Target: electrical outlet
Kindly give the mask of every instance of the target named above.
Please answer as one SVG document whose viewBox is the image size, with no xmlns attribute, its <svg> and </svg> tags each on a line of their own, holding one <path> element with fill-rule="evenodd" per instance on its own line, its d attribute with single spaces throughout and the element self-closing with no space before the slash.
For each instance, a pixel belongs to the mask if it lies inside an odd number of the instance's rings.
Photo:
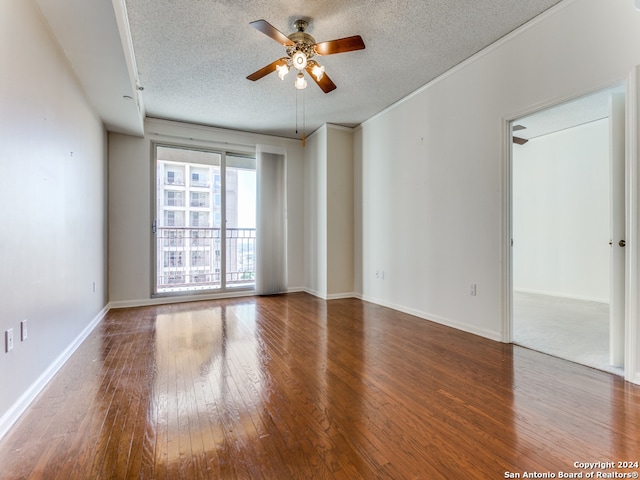
<svg viewBox="0 0 640 480">
<path fill-rule="evenodd" d="M 13 348 L 13 329 L 8 329 L 5 333 L 5 350 L 8 354 Z"/>
<path fill-rule="evenodd" d="M 476 284 L 474 283 L 473 282 L 470 286 L 470 293 L 468 293 L 472 296 L 476 296 Z"/>
<path fill-rule="evenodd" d="M 25 319 L 21 321 L 21 341 L 23 341 L 24 342 L 27 338 L 28 334 L 27 333 L 27 319 Z"/>
</svg>

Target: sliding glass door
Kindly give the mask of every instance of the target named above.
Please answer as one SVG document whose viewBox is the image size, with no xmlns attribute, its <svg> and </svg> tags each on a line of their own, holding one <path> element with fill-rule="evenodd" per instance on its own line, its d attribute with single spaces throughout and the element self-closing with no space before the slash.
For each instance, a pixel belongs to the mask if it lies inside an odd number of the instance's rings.
<svg viewBox="0 0 640 480">
<path fill-rule="evenodd" d="M 155 240 L 155 294 L 165 294 L 213 290 L 221 291 L 240 288 L 255 288 L 255 205 L 256 183 L 255 158 L 217 151 L 156 144 L 155 149 L 156 179 L 156 216 L 154 224 Z"/>
</svg>

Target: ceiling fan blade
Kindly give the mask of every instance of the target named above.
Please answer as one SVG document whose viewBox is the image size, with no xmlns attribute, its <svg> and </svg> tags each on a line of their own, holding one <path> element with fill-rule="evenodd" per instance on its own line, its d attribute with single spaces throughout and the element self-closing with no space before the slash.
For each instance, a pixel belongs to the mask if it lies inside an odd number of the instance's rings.
<svg viewBox="0 0 640 480">
<path fill-rule="evenodd" d="M 514 125 L 512 129 L 513 132 L 518 131 L 526 129 L 526 127 L 522 125 Z"/>
<path fill-rule="evenodd" d="M 306 70 L 309 75 L 314 81 L 323 91 L 325 93 L 329 93 L 337 88 L 333 81 L 329 77 L 324 73 L 320 80 L 317 80 L 315 76 L 312 72 L 312 66 L 307 66 Z"/>
<path fill-rule="evenodd" d="M 347 37 L 330 41 L 315 43 L 315 50 L 318 55 L 329 55 L 365 49 L 365 45 L 360 35 L 354 35 L 356 36 Z"/>
<path fill-rule="evenodd" d="M 246 77 L 249 80 L 255 81 L 260 79 L 269 74 L 275 71 L 278 65 L 286 64 L 287 59 L 283 57 L 262 68 Z"/>
<path fill-rule="evenodd" d="M 527 143 L 530 140 L 519 137 L 515 137 L 515 135 L 513 138 L 513 142 L 519 145 L 523 145 Z"/>
<path fill-rule="evenodd" d="M 254 21 L 249 24 L 251 26 L 268 36 L 279 43 L 284 46 L 293 46 L 294 42 L 290 40 L 287 36 L 278 30 L 265 20 L 261 19 L 261 20 Z"/>
</svg>

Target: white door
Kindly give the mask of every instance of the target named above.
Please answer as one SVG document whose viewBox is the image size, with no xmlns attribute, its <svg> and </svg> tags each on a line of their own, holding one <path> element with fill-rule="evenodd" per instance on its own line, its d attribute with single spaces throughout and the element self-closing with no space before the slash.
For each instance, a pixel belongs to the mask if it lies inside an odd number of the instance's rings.
<svg viewBox="0 0 640 480">
<path fill-rule="evenodd" d="M 625 311 L 625 169 L 625 95 L 620 93 L 611 94 L 610 111 L 610 214 L 611 248 L 610 259 L 611 276 L 610 293 L 610 363 L 615 366 L 623 366 L 625 350 Z"/>
</svg>

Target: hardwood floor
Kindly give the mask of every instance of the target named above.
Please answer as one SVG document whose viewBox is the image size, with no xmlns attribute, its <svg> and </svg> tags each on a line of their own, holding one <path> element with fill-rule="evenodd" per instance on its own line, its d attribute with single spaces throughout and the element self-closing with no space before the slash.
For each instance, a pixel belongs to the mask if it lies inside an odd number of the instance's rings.
<svg viewBox="0 0 640 480">
<path fill-rule="evenodd" d="M 116 310 L 112 310 L 0 443 L 0 477 L 4 479 L 94 479 L 99 478 L 202 479 L 495 479 L 532 473 L 592 472 L 575 466 L 574 462 L 640 462 L 640 388 L 625 382 L 619 377 L 515 346 L 497 343 L 352 298 L 325 302 L 305 293 Z M 640 469 L 615 467 L 601 472 L 634 473 Z"/>
</svg>

